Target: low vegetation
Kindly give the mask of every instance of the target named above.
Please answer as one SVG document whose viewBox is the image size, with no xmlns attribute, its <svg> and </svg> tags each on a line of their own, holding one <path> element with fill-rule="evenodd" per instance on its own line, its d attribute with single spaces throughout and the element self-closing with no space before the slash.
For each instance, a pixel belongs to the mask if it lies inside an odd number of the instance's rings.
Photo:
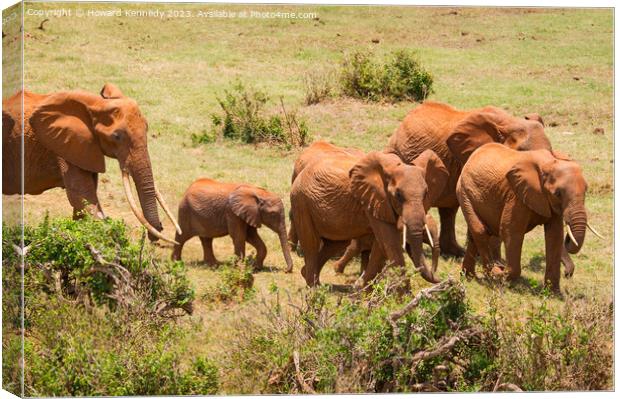
<svg viewBox="0 0 620 399">
<path fill-rule="evenodd" d="M 24 382 L 27 396 L 67 396 L 213 394 L 218 390 L 218 369 L 207 357 L 188 357 L 181 343 L 188 331 L 169 321 L 191 312 L 194 293 L 188 282 L 183 263 L 158 261 L 144 244 L 144 235 L 139 242 L 129 241 L 123 222 L 108 219 L 104 221 L 59 219 L 52 220 L 46 217 L 41 224 L 24 228 L 24 240 L 26 247 L 24 274 L 24 325 L 26 329 L 24 344 L 25 367 Z M 18 254 L 21 229 L 3 225 L 3 287 L 7 300 L 3 301 L 3 322 L 6 327 L 3 356 L 3 376 L 15 393 L 19 388 L 19 360 L 21 356 L 21 338 L 18 332 L 21 327 L 20 275 L 21 267 Z"/>
<path fill-rule="evenodd" d="M 386 61 L 378 61 L 376 56 L 372 53 L 363 51 L 356 51 L 345 58 L 342 67 L 340 79 L 341 90 L 344 95 L 371 101 L 400 101 L 404 100 L 415 101 L 422 101 L 433 92 L 433 76 L 421 64 L 415 52 L 408 50 L 400 50 L 392 52 Z"/>
<path fill-rule="evenodd" d="M 307 292 L 301 306 L 283 302 L 276 288 L 270 301 L 263 302 L 261 317 L 254 316 L 240 321 L 239 334 L 230 343 L 231 352 L 223 367 L 234 381 L 243 381 L 242 385 L 233 387 L 233 392 L 256 392 L 256 387 L 262 387 L 261 393 L 337 393 L 437 391 L 562 390 L 606 389 L 611 383 L 612 352 L 606 346 L 613 334 L 612 311 L 591 303 L 583 304 L 574 311 L 569 303 L 561 316 L 549 312 L 544 299 L 539 307 L 529 312 L 526 319 L 516 324 L 493 307 L 489 315 L 482 317 L 475 314 L 469 304 L 462 284 L 450 279 L 432 287 L 406 295 L 399 295 L 398 281 L 403 279 L 392 271 L 384 274 L 371 293 L 357 293 L 333 299 L 325 287 Z"/>
<path fill-rule="evenodd" d="M 221 138 L 239 141 L 246 143 L 265 143 L 273 145 L 283 145 L 289 147 L 298 147 L 306 145 L 309 139 L 309 132 L 305 121 L 299 120 L 295 111 L 287 110 L 281 98 L 279 113 L 269 113 L 265 108 L 270 102 L 270 98 L 266 93 L 252 88 L 248 88 L 240 82 L 233 84 L 232 90 L 225 90 L 223 98 L 218 98 L 218 102 L 221 109 L 220 113 L 212 114 L 212 130 L 198 135 L 192 135 L 193 143 L 209 143 Z"/>
<path fill-rule="evenodd" d="M 255 293 L 253 287 L 254 279 L 251 266 L 247 264 L 252 260 L 244 260 L 237 262 L 234 259 L 219 266 L 218 272 L 219 278 L 215 285 L 208 287 L 202 297 L 205 302 L 214 303 L 242 302 L 253 297 Z M 237 264 L 241 262 L 245 262 L 243 265 Z"/>
<path fill-rule="evenodd" d="M 337 94 L 336 73 L 331 69 L 326 69 L 322 70 L 314 70 L 306 73 L 303 78 L 305 93 L 304 103 L 307 105 L 317 104 L 328 99 Z"/>
</svg>

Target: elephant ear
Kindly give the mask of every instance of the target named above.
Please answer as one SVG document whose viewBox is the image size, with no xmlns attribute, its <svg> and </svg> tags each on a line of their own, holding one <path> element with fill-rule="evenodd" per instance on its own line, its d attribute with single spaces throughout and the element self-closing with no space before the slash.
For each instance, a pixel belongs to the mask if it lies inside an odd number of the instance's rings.
<svg viewBox="0 0 620 399">
<path fill-rule="evenodd" d="M 395 223 L 397 219 L 388 197 L 387 187 L 389 170 L 403 163 L 399 157 L 393 154 L 389 154 L 372 151 L 365 156 L 349 171 L 349 175 L 351 182 L 351 189 L 353 196 L 359 200 L 369 211 L 372 216 L 381 220 L 391 223 Z"/>
<path fill-rule="evenodd" d="M 544 128 L 545 126 L 544 122 L 541 116 L 537 113 L 530 113 L 525 115 L 524 114 L 524 119 L 528 120 L 535 121 L 539 122 Z"/>
<path fill-rule="evenodd" d="M 462 120 L 452 131 L 448 137 L 447 144 L 452 154 L 463 166 L 471 154 L 478 148 L 486 143 L 497 142 L 503 142 L 505 139 L 497 123 L 497 114 L 487 111 L 481 111 L 472 113 Z"/>
<path fill-rule="evenodd" d="M 101 173 L 105 172 L 105 159 L 97 138 L 94 134 L 93 125 L 93 115 L 91 111 L 99 108 L 103 100 L 95 95 L 81 92 L 64 92 L 51 95 L 42 102 L 34 111 L 29 120 L 38 141 L 50 150 L 68 162 L 90 172 Z"/>
<path fill-rule="evenodd" d="M 259 209 L 261 201 L 259 197 L 256 194 L 253 188 L 248 186 L 240 186 L 231 193 L 228 200 L 229 206 L 233 213 L 239 217 L 251 226 L 257 228 L 261 226 L 260 210 Z"/>
<path fill-rule="evenodd" d="M 124 95 L 119 88 L 115 85 L 110 83 L 106 83 L 103 87 L 100 92 L 101 97 L 105 99 L 117 99 L 122 98 L 125 96 Z"/>
<path fill-rule="evenodd" d="M 506 176 L 511 187 L 519 199 L 529 208 L 541 216 L 547 217 L 551 217 L 551 209 L 543 189 L 542 173 L 538 165 L 535 161 L 527 159 L 518 162 L 507 172 Z"/>
<path fill-rule="evenodd" d="M 443 162 L 435 152 L 429 149 L 421 153 L 412 163 L 413 165 L 421 168 L 424 172 L 425 179 L 428 189 L 424 202 L 425 210 L 428 210 L 437 200 L 444 190 L 449 178 L 449 173 Z"/>
</svg>

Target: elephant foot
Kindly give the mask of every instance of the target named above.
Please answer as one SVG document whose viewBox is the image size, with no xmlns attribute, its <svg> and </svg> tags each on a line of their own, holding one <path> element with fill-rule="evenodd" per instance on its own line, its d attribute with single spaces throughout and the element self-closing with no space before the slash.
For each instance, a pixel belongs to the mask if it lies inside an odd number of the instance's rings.
<svg viewBox="0 0 620 399">
<path fill-rule="evenodd" d="M 461 246 L 456 243 L 451 243 L 450 245 L 440 246 L 440 254 L 444 257 L 449 257 L 460 258 L 464 257 L 465 253 L 465 251 Z"/>
<path fill-rule="evenodd" d="M 209 267 L 219 267 L 221 264 L 221 262 L 216 259 L 204 259 L 202 263 Z"/>
<path fill-rule="evenodd" d="M 476 278 L 476 275 L 475 270 L 469 267 L 463 265 L 461 268 L 461 272 L 467 279 L 471 280 Z"/>
<path fill-rule="evenodd" d="M 334 272 L 338 274 L 342 274 L 344 271 L 345 267 L 346 266 L 339 263 L 335 263 L 333 267 Z"/>
</svg>

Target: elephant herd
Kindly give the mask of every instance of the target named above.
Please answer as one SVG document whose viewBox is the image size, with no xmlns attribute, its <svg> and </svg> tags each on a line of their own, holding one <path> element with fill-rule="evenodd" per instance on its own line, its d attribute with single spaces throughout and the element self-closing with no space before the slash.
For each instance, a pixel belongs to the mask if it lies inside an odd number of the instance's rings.
<svg viewBox="0 0 620 399">
<path fill-rule="evenodd" d="M 405 266 L 405 252 L 426 281 L 438 282 L 437 269 L 439 255 L 463 257 L 463 272 L 473 277 L 478 257 L 487 272 L 515 279 L 519 277 L 524 235 L 538 225 L 544 225 L 546 259 L 545 284 L 558 291 L 561 263 L 565 264 L 565 275 L 570 276 L 575 268 L 569 255 L 580 251 L 588 227 L 597 235 L 587 222 L 585 200 L 587 185 L 579 164 L 553 148 L 544 131 L 543 119 L 536 113 L 519 118 L 493 106 L 463 112 L 443 103 L 425 101 L 408 114 L 382 150 L 366 153 L 356 148 L 342 148 L 320 140 L 301 152 L 294 165 L 290 193 L 290 228 L 287 235 L 284 204 L 276 194 L 249 184 L 224 183 L 204 178 L 193 182 L 180 201 L 177 222 L 154 183 L 147 145 L 148 124 L 135 102 L 110 83 L 105 85 L 99 95 L 78 91 L 53 93 L 46 96 L 23 91 L 3 101 L 3 194 L 37 194 L 54 187 L 64 187 L 77 219 L 84 211 L 101 218 L 105 217 L 97 196 L 98 174 L 105 171 L 104 156 L 116 158 L 120 164 L 124 191 L 133 214 L 147 228 L 151 241 L 161 239 L 174 244 L 173 259 L 180 259 L 184 242 L 197 235 L 201 238 L 205 263 L 217 264 L 212 247 L 212 238 L 231 235 L 236 256 L 244 257 L 246 241 L 256 248 L 255 268 L 261 268 L 268 250 L 256 230 L 264 224 L 278 235 L 289 273 L 294 268 L 290 247 L 298 246 L 305 260 L 301 273 L 308 286 L 318 285 L 321 269 L 328 260 L 345 253 L 334 267 L 339 273 L 353 256 L 361 255 L 363 284 L 369 285 L 386 264 Z M 456 212 L 460 206 L 467 224 L 467 244 L 465 250 L 457 243 L 455 231 Z M 177 230 L 175 240 L 164 237 L 157 210 L 158 202 Z M 137 206 L 130 187 L 130 177 L 135 182 L 141 207 Z M 422 243 L 430 244 L 432 256 L 430 265 L 426 262 Z M 439 209 L 440 227 L 428 212 L 433 206 Z M 504 244 L 506 261 L 501 258 L 500 243 Z"/>
</svg>

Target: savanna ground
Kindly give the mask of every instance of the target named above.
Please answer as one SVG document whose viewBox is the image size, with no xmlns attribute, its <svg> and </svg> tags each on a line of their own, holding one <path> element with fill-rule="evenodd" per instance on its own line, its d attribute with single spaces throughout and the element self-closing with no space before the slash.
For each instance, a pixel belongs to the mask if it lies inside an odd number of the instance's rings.
<svg viewBox="0 0 620 399">
<path fill-rule="evenodd" d="M 338 96 L 311 106 L 304 105 L 304 76 L 312 71 L 337 67 L 345 55 L 356 50 L 371 50 L 379 56 L 401 49 L 415 49 L 423 65 L 434 75 L 434 91 L 429 98 L 465 109 L 492 104 L 519 115 L 537 111 L 547 123 L 546 131 L 554 147 L 570 155 L 582 165 L 589 187 L 587 202 L 589 220 L 606 239 L 589 236 L 580 254 L 572 256 L 577 266 L 573 278 L 560 280 L 564 295 L 548 298 L 550 309 L 560 311 L 568 295 L 575 299 L 590 299 L 607 304 L 613 303 L 613 11 L 602 9 L 539 9 L 289 6 L 261 6 L 101 4 L 26 4 L 24 9 L 88 9 L 233 10 L 317 12 L 318 19 L 264 19 L 109 17 L 52 17 L 43 30 L 36 29 L 45 17 L 25 16 L 25 89 L 37 92 L 80 89 L 98 93 L 105 81 L 117 84 L 125 94 L 136 99 L 149 122 L 149 146 L 156 182 L 171 208 L 175 209 L 186 187 L 198 177 L 253 183 L 279 194 L 289 208 L 290 174 L 299 150 L 224 141 L 194 146 L 190 136 L 211 129 L 211 114 L 219 111 L 217 98 L 237 80 L 270 94 L 274 111 L 279 112 L 279 96 L 306 121 L 313 139 L 325 139 L 338 145 L 358 147 L 366 151 L 382 149 L 399 122 L 417 104 L 409 102 L 389 103 L 366 102 Z M 209 355 L 215 362 L 226 357 L 239 325 L 234 322 L 255 314 L 257 305 L 276 286 L 295 301 L 307 291 L 300 270 L 304 261 L 294 254 L 295 272 L 283 274 L 284 262 L 275 233 L 260 230 L 269 251 L 265 264 L 272 269 L 254 274 L 255 298 L 238 304 L 214 304 L 205 302 L 202 295 L 218 281 L 218 271 L 201 265 L 202 251 L 198 237 L 187 243 L 183 255 L 196 296 L 193 315 L 185 320 L 194 327 L 187 339 L 188 351 Z M 543 228 L 527 234 L 522 254 L 523 274 L 519 282 L 500 289 L 498 310 L 519 321 L 542 301 L 541 284 L 545 266 Z M 100 178 L 99 197 L 108 216 L 125 219 L 137 239 L 141 231 L 125 200 L 117 162 L 107 158 L 107 173 Z M 39 223 L 47 212 L 52 218 L 72 214 L 63 189 L 53 189 L 41 195 L 25 197 L 25 220 L 28 225 Z M 464 281 L 467 297 L 476 313 L 488 314 L 490 300 L 499 288 L 483 280 Z M 334 273 L 329 262 L 320 277 L 327 286 L 351 285 L 357 278 L 358 261 L 354 261 L 342 276 Z M 261 387 L 250 387 L 222 375 L 221 392 L 258 392 Z M 442 258 L 439 267 L 439 276 L 460 278 L 460 261 Z M 230 238 L 215 239 L 215 254 L 222 260 L 233 254 Z M 456 225 L 459 241 L 464 244 L 465 224 L 460 212 Z M 428 285 L 418 275 L 412 279 L 414 291 Z M 10 220 L 10 198 L 5 196 L 5 220 Z M 170 257 L 170 248 L 155 248 L 160 257 Z M 14 88 L 5 81 L 4 96 L 11 95 Z M 175 229 L 166 220 L 164 231 L 170 236 Z"/>
</svg>

